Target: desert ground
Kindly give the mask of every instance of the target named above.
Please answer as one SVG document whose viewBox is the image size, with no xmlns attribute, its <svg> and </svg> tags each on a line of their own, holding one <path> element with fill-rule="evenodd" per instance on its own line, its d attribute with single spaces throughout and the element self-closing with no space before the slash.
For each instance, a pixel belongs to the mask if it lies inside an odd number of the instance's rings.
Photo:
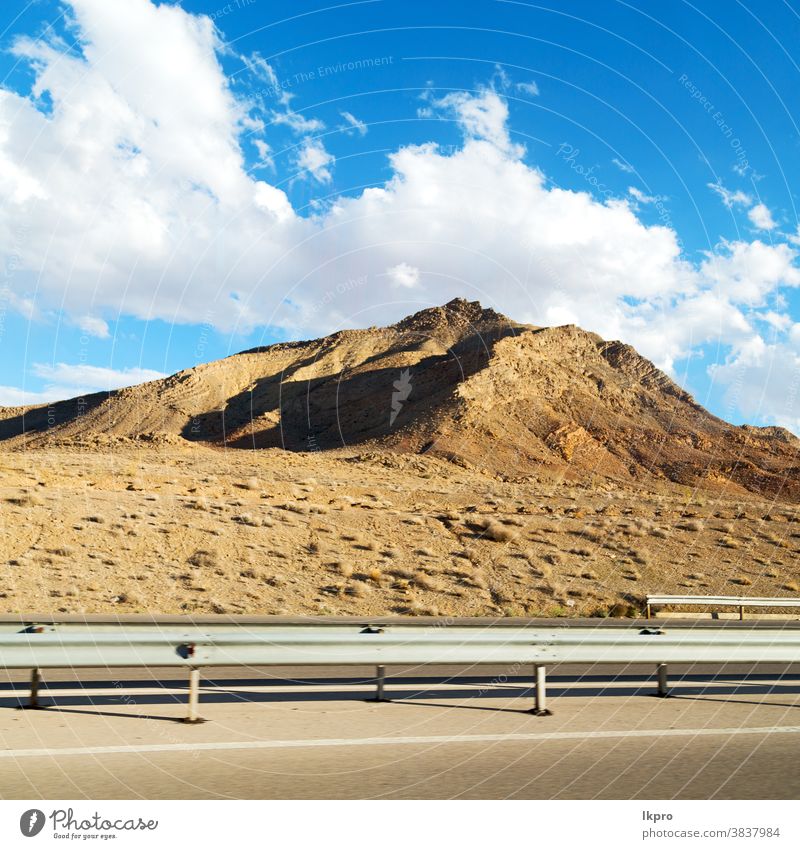
<svg viewBox="0 0 800 849">
<path fill-rule="evenodd" d="M 278 449 L 246 451 L 187 444 L 144 449 L 125 446 L 0 451 L 0 608 L 3 612 L 80 613 L 381 614 L 527 616 L 636 615 L 649 592 L 772 596 L 795 595 L 800 587 L 800 527 L 797 508 L 776 501 L 705 492 L 666 482 L 618 485 L 608 481 L 588 483 L 534 477 L 504 480 L 431 457 L 375 451 L 289 452 Z"/>
</svg>

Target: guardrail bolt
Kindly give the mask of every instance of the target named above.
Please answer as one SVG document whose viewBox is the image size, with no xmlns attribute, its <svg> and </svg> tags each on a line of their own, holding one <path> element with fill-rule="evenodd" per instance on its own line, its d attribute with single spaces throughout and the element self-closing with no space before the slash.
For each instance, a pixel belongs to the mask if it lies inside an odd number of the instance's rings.
<svg viewBox="0 0 800 849">
<path fill-rule="evenodd" d="M 537 716 L 546 716 L 553 715 L 551 711 L 546 708 L 546 667 L 542 665 L 534 665 L 535 679 L 535 705 L 531 713 Z"/>
</svg>

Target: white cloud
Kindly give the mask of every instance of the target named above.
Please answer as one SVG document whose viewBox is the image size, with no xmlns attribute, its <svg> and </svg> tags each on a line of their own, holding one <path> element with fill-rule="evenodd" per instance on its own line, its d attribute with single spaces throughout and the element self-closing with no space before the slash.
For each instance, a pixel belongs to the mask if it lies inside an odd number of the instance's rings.
<svg viewBox="0 0 800 849">
<path fill-rule="evenodd" d="M 800 434 L 800 348 L 796 334 L 790 334 L 788 338 L 779 342 L 769 343 L 757 335 L 750 336 L 725 363 L 708 367 L 711 377 L 726 387 L 725 398 L 730 416 L 736 411 L 753 421 L 767 420 Z"/>
<path fill-rule="evenodd" d="M 776 224 L 768 207 L 762 203 L 758 203 L 751 208 L 748 212 L 748 217 L 753 225 L 760 230 L 771 230 L 775 228 Z"/>
<path fill-rule="evenodd" d="M 799 285 L 795 251 L 785 243 L 733 242 L 693 264 L 682 257 L 676 232 L 666 226 L 645 226 L 628 201 L 601 201 L 590 192 L 555 188 L 540 170 L 524 161 L 525 149 L 510 139 L 507 102 L 492 87 L 428 100 L 426 108 L 457 121 L 464 138 L 462 146 L 446 152 L 433 143 L 402 147 L 389 156 L 390 177 L 384 185 L 328 202 L 309 218 L 298 215 L 281 189 L 247 173 L 241 146 L 253 126 L 249 102 L 233 93 L 217 58 L 223 47 L 210 20 L 169 4 L 154 5 L 146 0 L 72 0 L 77 46 L 66 54 L 47 42 L 17 41 L 13 52 L 34 71 L 31 96 L 0 90 L 0 247 L 17 260 L 9 303 L 35 317 L 43 310 L 62 309 L 74 319 L 108 313 L 179 322 L 211 323 L 225 331 L 269 324 L 295 336 L 393 321 L 424 303 L 439 304 L 457 295 L 477 299 L 518 319 L 537 324 L 572 321 L 609 338 L 623 338 L 666 369 L 707 341 L 730 349 L 733 364 L 765 324 L 755 312 L 775 310 L 783 287 Z M 301 140 L 296 164 L 320 184 L 330 184 L 335 160 L 318 138 Z M 751 204 L 749 196 L 712 183 L 712 188 L 729 206 Z M 44 115 L 36 106 L 47 91 L 53 111 Z M 386 276 L 414 283 L 386 289 Z M 270 154 L 268 137 L 259 151 L 262 161 Z M 55 373 L 45 378 L 54 386 L 64 378 Z M 17 223 L 24 218 L 27 230 L 21 239 Z"/>
<path fill-rule="evenodd" d="M 356 130 L 362 136 L 366 135 L 368 128 L 365 122 L 362 121 L 357 118 L 351 113 L 347 111 L 343 111 L 339 114 L 345 119 L 347 128 Z"/>
<path fill-rule="evenodd" d="M 321 183 L 326 184 L 332 181 L 331 167 L 335 162 L 335 157 L 327 151 L 320 139 L 306 138 L 303 142 L 297 155 L 296 162 L 300 177 L 311 177 Z"/>
<path fill-rule="evenodd" d="M 796 267 L 797 252 L 786 244 L 768 245 L 760 241 L 747 242 L 724 243 L 723 250 L 707 256 L 701 267 L 704 277 L 715 284 L 719 292 L 734 303 L 755 306 L 763 304 L 767 297 L 783 286 L 795 287 L 800 286 L 800 270 Z"/>
<path fill-rule="evenodd" d="M 68 396 L 64 395 L 57 391 L 53 393 L 45 391 L 43 392 L 35 392 L 10 386 L 0 385 L 0 407 L 35 406 L 58 400 L 62 400 Z"/>
<path fill-rule="evenodd" d="M 387 269 L 386 272 L 390 279 L 393 285 L 405 288 L 415 288 L 419 284 L 420 276 L 419 269 L 402 262 L 397 265 Z"/>
<path fill-rule="evenodd" d="M 131 368 L 119 370 L 85 364 L 73 364 L 59 363 L 51 365 L 38 363 L 33 365 L 31 370 L 34 375 L 46 382 L 44 389 L 36 391 L 7 386 L 0 386 L 0 406 L 38 405 L 90 394 L 100 391 L 109 391 L 165 377 L 163 373 L 154 370 L 138 368 Z"/>
<path fill-rule="evenodd" d="M 748 205 L 752 202 L 752 198 L 746 193 L 740 190 L 731 191 L 726 188 L 720 183 L 708 183 L 706 186 L 719 196 L 725 206 L 729 208 L 739 205 Z"/>
<path fill-rule="evenodd" d="M 516 84 L 516 88 L 526 94 L 533 96 L 538 96 L 540 93 L 539 87 L 535 81 L 531 81 L 527 82 L 519 82 Z"/>
<path fill-rule="evenodd" d="M 90 335 L 101 339 L 105 339 L 109 338 L 109 329 L 107 324 L 104 320 L 94 316 L 87 315 L 79 318 L 77 322 L 79 328 Z"/>
<path fill-rule="evenodd" d="M 461 125 L 468 138 L 487 141 L 500 150 L 517 157 L 522 154 L 523 148 L 511 142 L 507 125 L 508 107 L 505 101 L 492 89 L 483 89 L 477 97 L 468 92 L 454 92 L 434 101 L 433 105 L 453 115 Z"/>
<path fill-rule="evenodd" d="M 107 391 L 167 377 L 163 373 L 153 370 L 136 367 L 119 370 L 85 364 L 77 364 L 57 363 L 53 365 L 37 363 L 31 368 L 34 375 L 48 382 L 49 386 L 78 387 L 88 388 L 94 391 Z"/>
<path fill-rule="evenodd" d="M 299 135 L 323 130 L 326 126 L 321 120 L 314 118 L 306 118 L 301 114 L 288 108 L 285 112 L 273 112 L 273 123 L 288 126 L 292 131 Z"/>
<path fill-rule="evenodd" d="M 256 138 L 253 143 L 258 153 L 259 160 L 258 167 L 274 168 L 274 162 L 270 145 L 263 140 Z"/>
<path fill-rule="evenodd" d="M 618 159 L 619 158 L 614 157 L 611 161 L 618 169 L 626 173 L 635 173 L 635 168 L 629 164 Z"/>
<path fill-rule="evenodd" d="M 648 195 L 636 187 L 628 187 L 628 193 L 638 202 L 644 204 L 650 204 L 665 200 L 662 196 L 656 195 Z"/>
</svg>

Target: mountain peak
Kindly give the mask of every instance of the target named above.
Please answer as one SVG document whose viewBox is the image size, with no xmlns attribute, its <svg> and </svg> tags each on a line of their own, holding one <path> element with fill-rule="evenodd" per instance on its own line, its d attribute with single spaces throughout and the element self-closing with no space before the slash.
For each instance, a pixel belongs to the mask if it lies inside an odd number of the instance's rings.
<svg viewBox="0 0 800 849">
<path fill-rule="evenodd" d="M 408 332 L 428 332 L 440 330 L 470 331 L 477 332 L 486 324 L 513 323 L 503 315 L 489 308 L 484 308 L 479 301 L 469 301 L 463 298 L 455 298 L 441 306 L 426 308 L 411 315 L 392 326 L 397 330 Z"/>
</svg>

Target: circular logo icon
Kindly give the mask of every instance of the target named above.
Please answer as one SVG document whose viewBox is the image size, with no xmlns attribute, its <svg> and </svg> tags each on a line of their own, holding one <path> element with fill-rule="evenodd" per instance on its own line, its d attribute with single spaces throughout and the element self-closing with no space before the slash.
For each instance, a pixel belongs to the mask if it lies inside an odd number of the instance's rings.
<svg viewBox="0 0 800 849">
<path fill-rule="evenodd" d="M 38 835 L 45 825 L 45 815 L 40 809 L 29 809 L 22 814 L 20 818 L 20 829 L 22 834 L 28 837 L 32 837 Z"/>
</svg>

